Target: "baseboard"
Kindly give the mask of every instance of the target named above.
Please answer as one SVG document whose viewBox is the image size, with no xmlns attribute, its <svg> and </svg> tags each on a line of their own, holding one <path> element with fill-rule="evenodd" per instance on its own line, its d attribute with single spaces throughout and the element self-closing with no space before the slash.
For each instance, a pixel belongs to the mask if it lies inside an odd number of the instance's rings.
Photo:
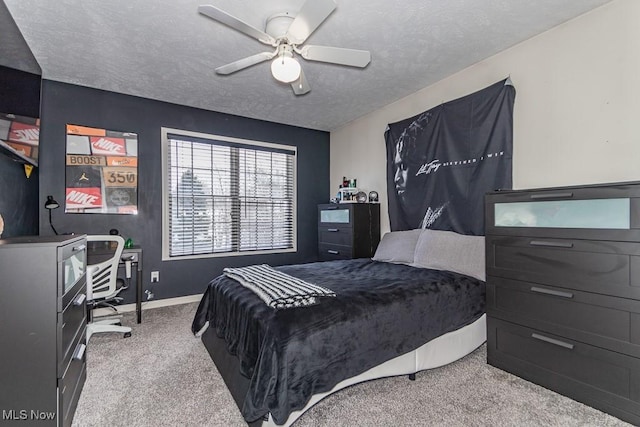
<svg viewBox="0 0 640 427">
<path fill-rule="evenodd" d="M 188 303 L 199 302 L 204 294 L 197 294 L 186 296 L 162 299 L 147 301 L 142 303 L 142 310 L 157 308 Z M 98 308 L 93 311 L 93 315 L 96 317 L 105 316 L 111 316 L 115 314 L 113 310 L 109 308 Z M 136 308 L 135 302 L 130 304 L 118 305 L 116 306 L 118 313 L 135 312 Z"/>
</svg>

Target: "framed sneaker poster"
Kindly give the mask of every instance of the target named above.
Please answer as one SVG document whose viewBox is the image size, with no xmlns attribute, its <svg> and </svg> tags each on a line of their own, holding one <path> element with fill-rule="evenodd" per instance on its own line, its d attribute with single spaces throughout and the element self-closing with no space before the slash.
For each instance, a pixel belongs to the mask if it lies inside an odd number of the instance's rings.
<svg viewBox="0 0 640 427">
<path fill-rule="evenodd" d="M 39 132 L 39 127 L 40 123 L 39 119 L 4 113 L 0 113 L 0 146 L 11 158 L 34 166 L 38 166 Z"/>
<path fill-rule="evenodd" d="M 65 213 L 137 214 L 138 162 L 138 138 L 136 133 L 113 131 L 70 124 L 66 125 L 66 184 Z"/>
</svg>

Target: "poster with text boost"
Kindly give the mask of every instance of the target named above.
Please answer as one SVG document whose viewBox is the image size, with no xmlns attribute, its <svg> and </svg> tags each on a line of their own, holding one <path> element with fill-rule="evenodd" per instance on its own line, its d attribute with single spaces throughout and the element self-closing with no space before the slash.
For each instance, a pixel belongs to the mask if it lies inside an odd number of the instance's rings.
<svg viewBox="0 0 640 427">
<path fill-rule="evenodd" d="M 65 213 L 74 213 L 137 214 L 138 162 L 138 142 L 137 133 L 121 132 L 68 124 L 66 135 L 66 194 Z"/>
</svg>

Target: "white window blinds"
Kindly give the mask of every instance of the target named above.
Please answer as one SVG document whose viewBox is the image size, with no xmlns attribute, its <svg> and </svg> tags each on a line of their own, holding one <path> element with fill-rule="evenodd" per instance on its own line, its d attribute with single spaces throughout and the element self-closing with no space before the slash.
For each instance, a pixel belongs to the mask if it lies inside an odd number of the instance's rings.
<svg viewBox="0 0 640 427">
<path fill-rule="evenodd" d="M 261 251 L 276 251 L 294 248 L 295 238 L 295 172 L 296 152 L 294 147 L 283 146 L 212 136 L 212 139 L 167 133 L 167 163 L 168 213 L 169 257 L 222 253 L 233 254 Z"/>
</svg>

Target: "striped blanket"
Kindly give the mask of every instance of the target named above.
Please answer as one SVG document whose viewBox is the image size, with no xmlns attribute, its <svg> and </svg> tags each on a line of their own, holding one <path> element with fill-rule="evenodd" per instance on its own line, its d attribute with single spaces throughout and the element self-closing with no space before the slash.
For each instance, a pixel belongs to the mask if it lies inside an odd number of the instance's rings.
<svg viewBox="0 0 640 427">
<path fill-rule="evenodd" d="M 225 268 L 222 273 L 230 278 L 235 280 L 258 295 L 267 305 L 275 309 L 306 306 L 316 304 L 318 297 L 336 297 L 335 293 L 329 289 L 309 283 L 274 269 L 270 265 L 263 264 L 237 268 Z"/>
</svg>

